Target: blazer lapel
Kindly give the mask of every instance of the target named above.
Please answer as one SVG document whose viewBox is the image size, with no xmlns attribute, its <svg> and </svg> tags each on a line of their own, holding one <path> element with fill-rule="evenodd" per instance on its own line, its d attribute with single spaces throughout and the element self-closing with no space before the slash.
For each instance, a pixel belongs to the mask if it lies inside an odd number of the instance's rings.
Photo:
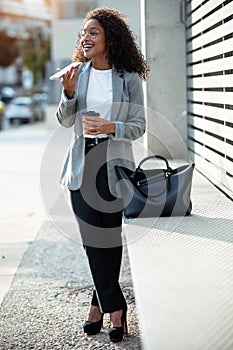
<svg viewBox="0 0 233 350">
<path fill-rule="evenodd" d="M 118 115 L 119 110 L 121 105 L 123 92 L 123 82 L 122 73 L 118 73 L 114 67 L 113 65 L 112 77 L 113 95 L 113 101 L 111 115 L 111 120 L 116 120 Z"/>
<path fill-rule="evenodd" d="M 79 110 L 83 110 L 86 109 L 86 98 L 88 83 L 90 73 L 90 69 L 91 61 L 90 61 L 88 62 L 87 62 L 80 73 L 80 79 L 78 79 L 78 89 L 77 87 L 78 93 L 78 102 Z"/>
</svg>

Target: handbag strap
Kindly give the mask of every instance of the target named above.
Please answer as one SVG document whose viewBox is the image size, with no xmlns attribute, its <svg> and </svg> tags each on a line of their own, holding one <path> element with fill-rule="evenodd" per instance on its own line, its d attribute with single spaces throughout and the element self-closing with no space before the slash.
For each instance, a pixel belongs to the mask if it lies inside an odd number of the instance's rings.
<svg viewBox="0 0 233 350">
<path fill-rule="evenodd" d="M 151 155 L 153 156 L 149 156 L 145 158 L 139 163 L 138 168 L 141 168 L 142 164 L 148 160 L 151 159 L 157 159 L 155 158 L 163 160 L 166 164 L 167 170 L 172 170 L 172 168 L 170 167 L 168 162 L 166 158 L 162 156 L 158 155 Z"/>
</svg>

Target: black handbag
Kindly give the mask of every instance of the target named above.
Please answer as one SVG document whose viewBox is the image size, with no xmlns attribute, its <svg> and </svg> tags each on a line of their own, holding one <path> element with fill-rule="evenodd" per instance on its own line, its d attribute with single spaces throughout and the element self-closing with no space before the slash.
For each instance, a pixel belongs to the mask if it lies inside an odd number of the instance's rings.
<svg viewBox="0 0 233 350">
<path fill-rule="evenodd" d="M 145 157 L 140 163 L 135 171 L 133 171 L 125 167 L 115 165 L 115 169 L 119 184 L 124 207 L 124 216 L 127 218 L 165 217 L 176 216 L 186 216 L 190 214 L 192 209 L 192 203 L 190 197 L 194 164 L 183 165 L 175 169 L 170 168 L 167 158 L 157 155 Z M 163 160 L 166 164 L 166 168 L 149 169 L 143 170 L 141 167 L 143 163 L 150 159 L 155 159 L 157 158 Z"/>
</svg>

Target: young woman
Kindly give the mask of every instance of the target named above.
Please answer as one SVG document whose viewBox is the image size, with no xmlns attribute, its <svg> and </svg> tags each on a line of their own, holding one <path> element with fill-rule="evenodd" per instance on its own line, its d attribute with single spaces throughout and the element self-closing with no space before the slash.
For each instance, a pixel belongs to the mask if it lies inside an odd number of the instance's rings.
<svg viewBox="0 0 233 350">
<path fill-rule="evenodd" d="M 73 62 L 82 62 L 80 66 L 74 70 L 70 69 L 61 79 L 63 90 L 57 113 L 58 120 L 63 126 L 68 127 L 74 126 L 75 140 L 69 152 L 65 162 L 60 182 L 70 190 L 72 207 L 78 222 L 83 243 L 88 259 L 95 287 L 91 303 L 88 319 L 84 324 L 84 332 L 88 334 L 95 334 L 101 331 L 104 314 L 109 313 L 111 323 L 108 332 L 111 341 L 121 341 L 127 330 L 126 316 L 127 305 L 119 284 L 119 278 L 122 254 L 121 230 L 122 226 L 122 204 L 116 189 L 117 180 L 114 168 L 115 163 L 134 169 L 132 149 L 132 141 L 142 136 L 145 131 L 145 121 L 141 80 L 147 78 L 149 68 L 135 41 L 134 37 L 126 21 L 125 15 L 113 9 L 104 7 L 95 9 L 86 15 L 73 57 Z"/>
</svg>

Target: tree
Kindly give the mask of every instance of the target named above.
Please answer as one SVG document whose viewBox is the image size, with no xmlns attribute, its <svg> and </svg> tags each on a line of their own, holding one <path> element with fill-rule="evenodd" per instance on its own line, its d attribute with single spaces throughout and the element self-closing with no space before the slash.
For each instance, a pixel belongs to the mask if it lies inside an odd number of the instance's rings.
<svg viewBox="0 0 233 350">
<path fill-rule="evenodd" d="M 16 59 L 19 55 L 19 51 L 16 38 L 9 37 L 5 31 L 1 31 L 0 34 L 0 66 L 2 67 L 6 67 L 14 63 Z"/>
<path fill-rule="evenodd" d="M 22 48 L 22 60 L 24 65 L 33 73 L 34 81 L 36 83 L 41 79 L 45 77 L 45 62 L 50 59 L 50 43 L 49 39 L 44 37 L 42 31 L 38 28 L 30 31 L 30 39 L 26 40 Z"/>
</svg>

